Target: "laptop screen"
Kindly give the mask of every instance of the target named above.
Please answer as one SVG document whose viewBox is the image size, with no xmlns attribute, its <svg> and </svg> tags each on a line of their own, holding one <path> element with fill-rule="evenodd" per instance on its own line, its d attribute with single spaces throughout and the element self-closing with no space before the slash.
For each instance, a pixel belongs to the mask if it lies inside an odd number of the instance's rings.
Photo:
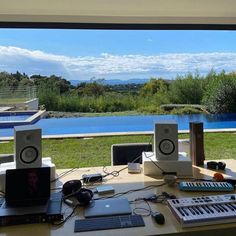
<svg viewBox="0 0 236 236">
<path fill-rule="evenodd" d="M 9 206 L 27 206 L 45 204 L 50 197 L 50 167 L 43 167 L 39 168 L 32 168 L 20 169 L 6 170 L 5 194 L 5 198 L 6 202 Z"/>
</svg>

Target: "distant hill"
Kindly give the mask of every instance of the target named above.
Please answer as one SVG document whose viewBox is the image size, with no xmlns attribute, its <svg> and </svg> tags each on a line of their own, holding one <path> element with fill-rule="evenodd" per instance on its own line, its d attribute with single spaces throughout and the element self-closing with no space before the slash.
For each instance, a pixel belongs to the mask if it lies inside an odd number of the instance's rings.
<svg viewBox="0 0 236 236">
<path fill-rule="evenodd" d="M 126 84 L 143 84 L 149 81 L 151 79 L 134 79 L 136 78 L 132 79 L 124 80 L 116 79 L 104 80 L 103 83 L 109 85 Z M 84 82 L 88 82 L 88 83 L 92 81 L 89 80 L 70 80 L 71 84 L 75 86 L 79 83 Z"/>
</svg>

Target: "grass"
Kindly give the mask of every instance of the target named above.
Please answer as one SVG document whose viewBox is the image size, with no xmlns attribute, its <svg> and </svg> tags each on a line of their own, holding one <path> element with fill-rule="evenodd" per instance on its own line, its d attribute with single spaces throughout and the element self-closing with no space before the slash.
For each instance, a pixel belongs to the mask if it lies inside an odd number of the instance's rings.
<svg viewBox="0 0 236 236">
<path fill-rule="evenodd" d="M 119 143 L 144 142 L 148 142 L 152 139 L 150 135 L 139 135 L 135 136 L 118 136 L 102 137 L 98 137 L 91 139 L 63 139 L 59 140 L 53 139 L 43 140 L 43 157 L 51 157 L 57 168 L 68 168 L 77 167 L 102 166 L 106 166 L 111 164 L 111 145 Z M 236 133 L 205 133 L 204 138 L 205 149 L 205 153 L 206 159 L 228 159 L 230 158 L 235 159 L 236 155 Z M 13 153 L 13 142 L 11 141 L 6 143 L 0 143 L 0 154 L 5 153 Z M 180 135 L 179 138 L 189 138 L 189 135 Z"/>
<path fill-rule="evenodd" d="M 5 105 L 10 104 L 8 105 L 14 104 L 26 102 L 27 100 L 31 100 L 30 99 L 24 98 L 5 98 L 7 99 L 1 98 L 0 100 L 0 104 L 4 104 Z"/>
</svg>

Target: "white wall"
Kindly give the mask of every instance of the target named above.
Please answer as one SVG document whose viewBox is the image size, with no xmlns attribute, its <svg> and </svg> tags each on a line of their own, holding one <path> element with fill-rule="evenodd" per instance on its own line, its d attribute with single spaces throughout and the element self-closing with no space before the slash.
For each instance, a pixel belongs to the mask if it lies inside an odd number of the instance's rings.
<svg viewBox="0 0 236 236">
<path fill-rule="evenodd" d="M 24 103 L 26 106 L 28 111 L 29 110 L 38 110 L 39 106 L 39 102 L 38 98 L 37 98 L 30 100 Z"/>
</svg>

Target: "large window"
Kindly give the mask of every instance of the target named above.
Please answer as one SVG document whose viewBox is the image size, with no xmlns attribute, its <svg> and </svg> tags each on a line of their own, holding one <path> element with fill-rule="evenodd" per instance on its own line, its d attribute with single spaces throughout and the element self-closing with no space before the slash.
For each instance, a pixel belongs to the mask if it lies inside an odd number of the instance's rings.
<svg viewBox="0 0 236 236">
<path fill-rule="evenodd" d="M 20 29 L 0 29 L 0 70 L 12 73 L 18 72 L 23 73 L 29 76 L 36 75 L 44 75 L 49 76 L 53 74 L 69 80 L 81 82 L 92 78 L 109 80 L 148 79 L 152 77 L 156 78 L 173 79 L 178 75 L 183 75 L 197 72 L 204 76 L 212 70 L 218 73 L 223 70 L 228 73 L 235 70 L 236 59 L 235 55 L 236 51 L 235 47 L 236 31 L 204 31 L 138 30 L 86 30 Z"/>
</svg>

